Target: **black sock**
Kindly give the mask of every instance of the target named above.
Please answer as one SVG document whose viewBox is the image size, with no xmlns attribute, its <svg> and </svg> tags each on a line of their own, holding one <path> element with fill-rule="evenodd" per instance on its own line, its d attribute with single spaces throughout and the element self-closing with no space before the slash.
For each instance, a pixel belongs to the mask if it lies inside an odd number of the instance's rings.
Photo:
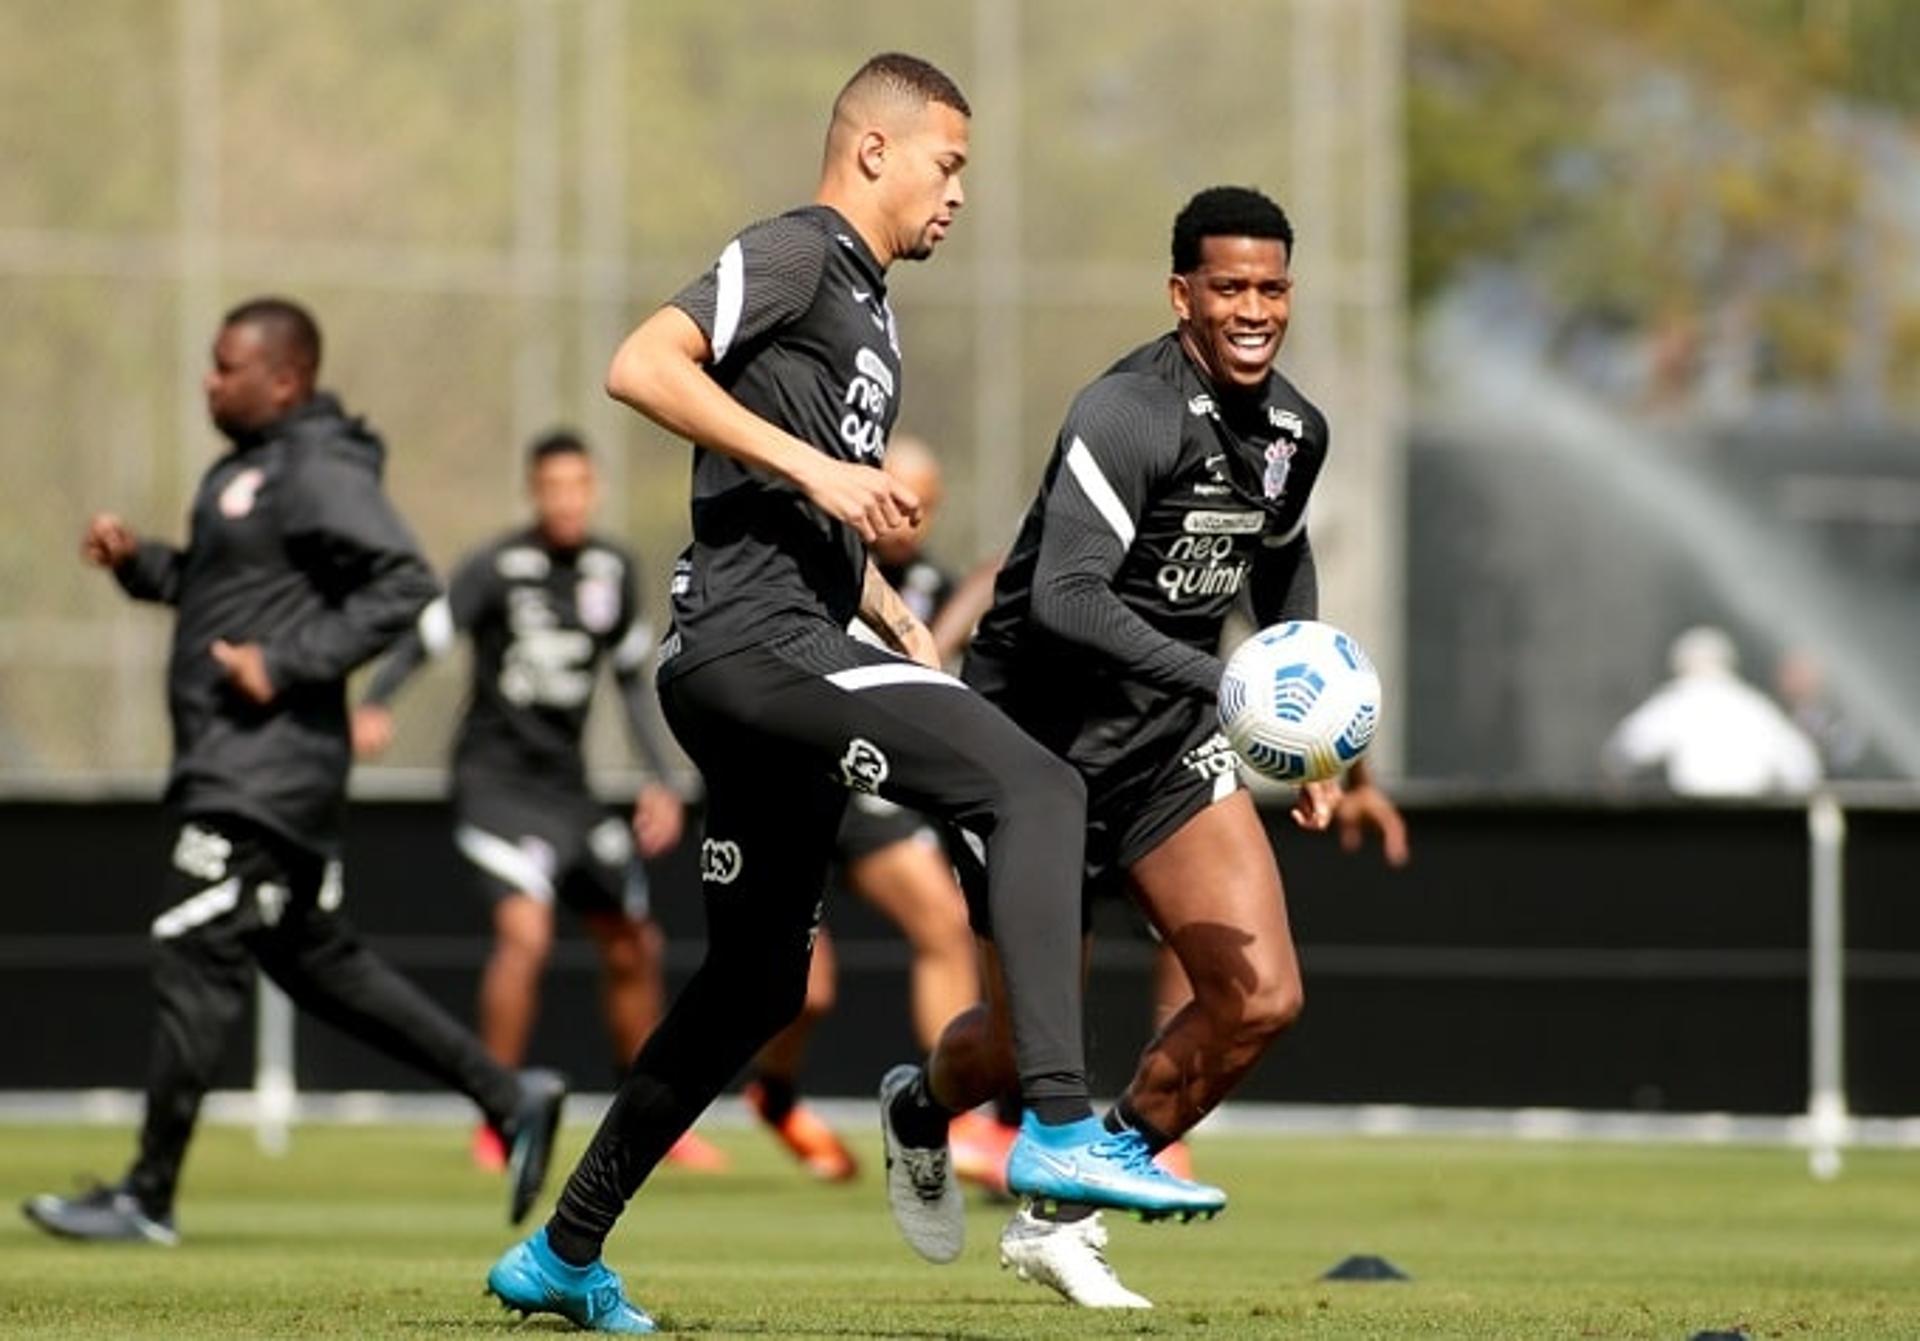
<svg viewBox="0 0 1920 1341">
<path fill-rule="evenodd" d="M 1103 1122 L 1108 1130 L 1115 1133 L 1131 1129 L 1143 1139 L 1151 1152 L 1155 1154 L 1175 1143 L 1177 1138 L 1166 1134 L 1141 1116 L 1128 1099 L 1123 1097 L 1104 1117 Z"/>
<path fill-rule="evenodd" d="M 791 1078 L 761 1072 L 755 1075 L 755 1082 L 760 1086 L 761 1096 L 760 1111 L 764 1120 L 770 1124 L 777 1125 L 784 1121 L 797 1102 L 796 1086 Z"/>
<path fill-rule="evenodd" d="M 937 1102 L 929 1093 L 925 1069 L 921 1069 L 910 1084 L 900 1091 L 891 1102 L 890 1113 L 893 1127 L 902 1142 L 917 1148 L 935 1148 L 947 1144 L 947 1128 L 956 1114 Z"/>
<path fill-rule="evenodd" d="M 1036 1201 L 1029 1204 L 1029 1212 L 1034 1219 L 1052 1223 L 1070 1224 L 1086 1219 L 1095 1213 L 1096 1208 L 1089 1204 L 1065 1202 L 1046 1204 Z"/>
<path fill-rule="evenodd" d="M 1024 1109 L 1024 1105 L 1017 1089 L 1001 1092 L 993 1101 L 995 1119 L 1004 1126 L 1017 1127 L 1020 1123 Z"/>
<path fill-rule="evenodd" d="M 601 1252 L 601 1244 L 589 1237 L 571 1231 L 556 1214 L 546 1225 L 547 1242 L 552 1251 L 563 1262 L 574 1267 L 584 1267 L 598 1258 Z"/>
<path fill-rule="evenodd" d="M 1068 1125 L 1092 1116 L 1091 1104 L 1085 1096 L 1061 1096 L 1039 1095 L 1030 1100 L 1029 1107 L 1041 1124 L 1051 1126 Z"/>
</svg>

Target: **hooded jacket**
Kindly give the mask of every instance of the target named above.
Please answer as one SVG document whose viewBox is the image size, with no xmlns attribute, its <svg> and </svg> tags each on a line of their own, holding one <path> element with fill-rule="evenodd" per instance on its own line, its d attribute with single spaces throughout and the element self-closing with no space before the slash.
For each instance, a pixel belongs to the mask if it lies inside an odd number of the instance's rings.
<svg viewBox="0 0 1920 1341">
<path fill-rule="evenodd" d="M 215 461 L 203 476 L 192 507 L 187 547 L 145 541 L 115 575 L 129 595 L 178 607 L 167 678 L 174 755 L 166 798 L 185 814 L 231 814 L 255 821 L 310 850 L 332 855 L 339 847 L 350 753 L 344 678 L 406 630 L 437 591 L 435 579 L 381 487 L 385 445 L 361 420 L 348 418 L 335 398 L 322 392 Z M 260 644 L 276 697 L 266 705 L 253 704 L 231 685 L 209 649 L 218 640 Z"/>
</svg>

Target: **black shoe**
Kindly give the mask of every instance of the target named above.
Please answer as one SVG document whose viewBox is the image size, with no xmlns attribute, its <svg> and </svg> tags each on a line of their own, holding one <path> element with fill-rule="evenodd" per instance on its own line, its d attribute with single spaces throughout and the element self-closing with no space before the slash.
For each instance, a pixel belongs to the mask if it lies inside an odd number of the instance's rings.
<svg viewBox="0 0 1920 1341">
<path fill-rule="evenodd" d="M 24 1202 L 21 1209 L 29 1221 L 52 1235 L 80 1240 L 97 1241 L 142 1242 L 173 1247 L 180 1240 L 170 1215 L 159 1217 L 150 1216 L 131 1193 L 121 1187 L 96 1184 L 88 1191 L 70 1199 L 43 1193 Z"/>
<path fill-rule="evenodd" d="M 567 1080 L 557 1072 L 531 1068 L 520 1073 L 521 1095 L 510 1126 L 505 1133 L 509 1145 L 508 1174 L 510 1186 L 509 1224 L 518 1225 L 528 1215 L 546 1179 L 561 1111 L 567 1092 Z"/>
</svg>

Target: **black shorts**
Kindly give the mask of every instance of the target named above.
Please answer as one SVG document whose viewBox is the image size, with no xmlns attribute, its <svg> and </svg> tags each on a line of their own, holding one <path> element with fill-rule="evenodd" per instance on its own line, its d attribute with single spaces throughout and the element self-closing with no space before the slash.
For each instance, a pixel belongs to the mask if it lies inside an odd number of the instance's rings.
<svg viewBox="0 0 1920 1341">
<path fill-rule="evenodd" d="M 1136 752 L 1128 764 L 1086 776 L 1089 791 L 1085 891 L 1089 900 L 1124 892 L 1125 873 L 1195 815 L 1244 787 L 1237 759 L 1210 706 L 1196 703 L 1190 713 L 1141 724 L 1140 730 L 1158 737 L 1160 747 L 1144 758 Z"/>
<path fill-rule="evenodd" d="M 835 854 L 838 862 L 844 866 L 905 841 L 920 841 L 939 846 L 942 841 L 936 824 L 920 813 L 876 796 L 857 794 L 852 796 L 841 825 Z"/>
<path fill-rule="evenodd" d="M 455 844 L 472 866 L 484 896 L 491 901 L 522 894 L 548 904 L 560 903 L 582 915 L 612 914 L 637 921 L 649 916 L 649 890 L 644 866 L 636 859 L 628 820 L 587 795 L 530 790 L 494 780 L 462 779 L 455 788 Z"/>
</svg>

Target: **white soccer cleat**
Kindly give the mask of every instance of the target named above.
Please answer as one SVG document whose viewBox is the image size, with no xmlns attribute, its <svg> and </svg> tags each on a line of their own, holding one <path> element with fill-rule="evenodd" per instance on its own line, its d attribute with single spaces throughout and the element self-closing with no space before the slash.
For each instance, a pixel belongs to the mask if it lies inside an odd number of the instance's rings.
<svg viewBox="0 0 1920 1341">
<path fill-rule="evenodd" d="M 1012 1269 L 1020 1279 L 1048 1286 L 1070 1302 L 1087 1308 L 1152 1309 L 1152 1301 L 1124 1287 L 1106 1259 L 1107 1232 L 1098 1211 L 1078 1221 L 1066 1223 L 1043 1220 L 1033 1215 L 1029 1207 L 1023 1206 L 1008 1223 L 1000 1238 L 1000 1261 L 1003 1269 Z"/>
<path fill-rule="evenodd" d="M 965 1204 L 953 1172 L 949 1147 L 945 1143 L 933 1148 L 904 1145 L 894 1129 L 891 1112 L 893 1099 L 919 1074 L 919 1068 L 904 1063 L 887 1072 L 881 1083 L 878 1096 L 885 1157 L 888 1199 L 895 1223 L 907 1243 L 926 1261 L 945 1264 L 959 1258 L 964 1247 Z"/>
</svg>

